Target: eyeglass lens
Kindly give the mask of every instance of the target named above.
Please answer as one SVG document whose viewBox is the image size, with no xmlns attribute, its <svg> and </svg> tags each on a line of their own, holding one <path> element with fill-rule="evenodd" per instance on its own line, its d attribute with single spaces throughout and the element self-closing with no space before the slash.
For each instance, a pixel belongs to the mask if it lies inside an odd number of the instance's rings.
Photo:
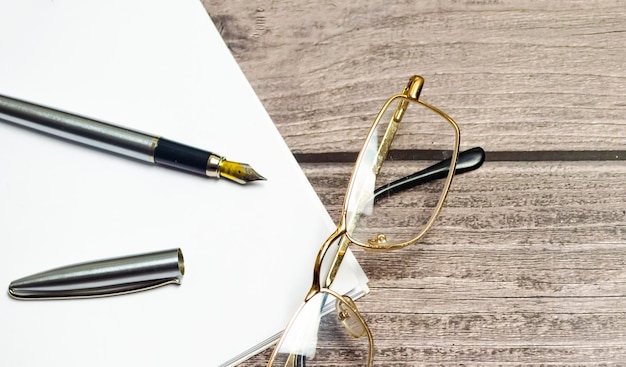
<svg viewBox="0 0 626 367">
<path fill-rule="evenodd" d="M 348 232 L 352 239 L 365 247 L 380 248 L 390 247 L 413 239 L 419 235 L 435 212 L 440 203 L 445 187 L 445 178 L 426 181 L 412 187 L 380 195 L 375 200 L 375 190 L 401 178 L 426 169 L 451 157 L 456 143 L 456 130 L 442 115 L 418 102 L 400 97 L 395 97 L 379 115 L 372 133 L 366 142 L 352 178 L 352 187 L 346 203 L 347 226 Z M 446 172 L 450 169 L 453 160 L 448 160 Z"/>
<path fill-rule="evenodd" d="M 321 292 L 306 302 L 291 326 L 283 336 L 283 340 L 272 366 L 277 367 L 302 367 L 335 365 L 345 361 L 355 366 L 367 366 L 370 356 L 370 344 L 365 332 L 365 326 L 359 318 L 348 305 L 352 301 L 348 299 L 340 299 L 329 293 Z M 324 351 L 318 353 L 318 349 Z"/>
</svg>

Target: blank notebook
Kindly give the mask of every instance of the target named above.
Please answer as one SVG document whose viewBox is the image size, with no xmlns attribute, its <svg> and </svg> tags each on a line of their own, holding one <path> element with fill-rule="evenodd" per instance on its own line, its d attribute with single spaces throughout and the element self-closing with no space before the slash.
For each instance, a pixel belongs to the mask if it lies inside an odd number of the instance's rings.
<svg viewBox="0 0 626 367">
<path fill-rule="evenodd" d="M 0 2 L 0 94 L 28 101 L 161 136 L 250 164 L 269 180 L 242 186 L 231 182 L 200 177 L 106 153 L 3 122 L 0 127 L 0 285 L 7 287 L 12 280 L 63 265 L 180 247 L 184 253 L 186 270 L 182 284 L 128 295 L 93 299 L 45 301 L 19 301 L 0 295 L 0 366 L 230 366 L 269 346 L 289 320 L 311 284 L 312 268 L 318 249 L 335 226 L 199 1 L 31 1 Z M 358 297 L 367 292 L 367 279 L 351 254 L 340 270 L 340 288 Z"/>
</svg>

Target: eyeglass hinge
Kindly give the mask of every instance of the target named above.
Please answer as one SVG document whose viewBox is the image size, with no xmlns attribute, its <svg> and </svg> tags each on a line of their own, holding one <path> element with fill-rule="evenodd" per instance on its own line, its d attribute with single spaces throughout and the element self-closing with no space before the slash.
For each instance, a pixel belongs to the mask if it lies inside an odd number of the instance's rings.
<svg viewBox="0 0 626 367">
<path fill-rule="evenodd" d="M 404 90 L 404 94 L 411 99 L 418 100 L 422 90 L 424 82 L 424 78 L 418 75 L 413 75 L 410 79 L 407 85 Z"/>
</svg>

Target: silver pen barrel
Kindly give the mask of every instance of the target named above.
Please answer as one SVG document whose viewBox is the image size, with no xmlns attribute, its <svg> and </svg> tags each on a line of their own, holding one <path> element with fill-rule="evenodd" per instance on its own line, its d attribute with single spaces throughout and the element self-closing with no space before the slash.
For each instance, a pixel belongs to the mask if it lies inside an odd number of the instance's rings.
<svg viewBox="0 0 626 367">
<path fill-rule="evenodd" d="M 34 104 L 0 95 L 0 120 L 20 125 L 73 141 L 129 157 L 149 162 L 154 164 L 154 151 L 159 138 L 135 131 L 79 116 Z"/>
<path fill-rule="evenodd" d="M 72 141 L 128 157 L 198 175 L 214 178 L 224 177 L 240 184 L 266 179 L 247 164 L 228 160 L 222 156 L 206 150 L 193 147 L 167 139 L 132 130 L 126 128 L 49 108 L 24 101 L 0 95 L 0 120 L 29 128 Z"/>
</svg>

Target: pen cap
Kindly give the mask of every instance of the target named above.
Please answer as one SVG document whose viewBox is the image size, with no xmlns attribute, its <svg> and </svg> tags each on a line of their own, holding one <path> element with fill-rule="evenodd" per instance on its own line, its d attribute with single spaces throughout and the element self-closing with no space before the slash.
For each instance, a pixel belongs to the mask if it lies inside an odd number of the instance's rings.
<svg viewBox="0 0 626 367">
<path fill-rule="evenodd" d="M 168 284 L 180 284 L 184 273 L 184 261 L 181 249 L 171 249 L 157 252 L 87 262 L 70 265 L 42 272 L 13 281 L 9 286 L 9 294 L 15 299 L 53 299 L 98 297 L 130 293 L 149 289 Z"/>
</svg>

